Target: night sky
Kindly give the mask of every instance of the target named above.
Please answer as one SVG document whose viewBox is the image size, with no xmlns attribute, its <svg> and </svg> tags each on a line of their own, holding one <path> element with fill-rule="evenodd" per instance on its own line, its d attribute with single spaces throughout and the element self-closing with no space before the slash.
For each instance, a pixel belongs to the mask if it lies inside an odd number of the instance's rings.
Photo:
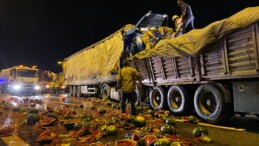
<svg viewBox="0 0 259 146">
<path fill-rule="evenodd" d="M 0 0 L 0 69 L 22 64 L 29 66 L 36 65 L 41 69 L 57 72 L 61 71 L 61 66 L 57 66 L 57 61 L 61 60 L 82 49 L 92 44 L 97 42 L 113 33 L 127 24 L 135 24 L 145 14 L 150 10 L 155 13 L 165 14 L 169 14 L 169 26 L 173 27 L 171 19 L 172 15 L 176 14 L 180 15 L 180 9 L 177 5 L 176 0 L 115 0 L 94 1 L 86 0 L 62 0 Z M 213 22 L 219 20 L 226 18 L 247 7 L 255 6 L 259 6 L 259 0 L 184 0 L 192 6 L 195 19 L 195 27 L 200 28 L 204 27 Z"/>
</svg>

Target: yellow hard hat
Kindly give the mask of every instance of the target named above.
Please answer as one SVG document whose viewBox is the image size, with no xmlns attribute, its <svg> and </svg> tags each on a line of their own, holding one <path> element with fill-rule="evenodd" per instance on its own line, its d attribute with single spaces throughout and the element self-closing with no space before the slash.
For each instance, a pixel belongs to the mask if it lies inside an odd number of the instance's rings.
<svg viewBox="0 0 259 146">
<path fill-rule="evenodd" d="M 178 15 L 174 15 L 172 18 L 172 21 L 174 21 L 178 18 L 180 17 Z"/>
<path fill-rule="evenodd" d="M 151 27 L 150 30 L 153 31 L 157 28 L 154 27 Z"/>
</svg>

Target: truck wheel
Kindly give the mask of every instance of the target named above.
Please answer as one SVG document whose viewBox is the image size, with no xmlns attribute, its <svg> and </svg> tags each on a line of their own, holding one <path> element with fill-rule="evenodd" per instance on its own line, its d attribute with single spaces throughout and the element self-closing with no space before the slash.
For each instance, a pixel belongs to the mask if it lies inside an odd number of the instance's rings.
<svg viewBox="0 0 259 146">
<path fill-rule="evenodd" d="M 135 105 L 137 106 L 141 104 L 141 100 L 143 95 L 143 90 L 141 86 L 136 86 L 136 90 L 135 91 L 137 98 Z"/>
<path fill-rule="evenodd" d="M 186 91 L 182 86 L 174 85 L 170 87 L 167 96 L 167 101 L 169 109 L 169 110 L 175 114 L 179 114 L 180 115 L 184 114 L 189 111 L 190 107 L 189 109 L 191 102 L 190 104 L 190 100 Z"/>
<path fill-rule="evenodd" d="M 104 99 L 108 99 L 109 98 L 110 90 L 110 86 L 107 84 L 103 84 L 101 90 L 101 98 Z"/>
<path fill-rule="evenodd" d="M 72 96 L 75 97 L 76 95 L 76 86 L 73 86 L 72 92 Z"/>
<path fill-rule="evenodd" d="M 69 95 L 72 96 L 73 92 L 73 86 L 69 86 Z"/>
<path fill-rule="evenodd" d="M 213 123 L 218 123 L 224 120 L 225 116 L 224 112 L 226 111 L 226 103 L 224 99 L 223 95 L 221 92 L 215 85 L 211 84 L 203 84 L 205 85 L 200 85 L 197 89 L 194 96 L 194 105 L 197 115 L 207 122 L 210 123 L 215 124 Z"/>
<path fill-rule="evenodd" d="M 81 97 L 81 86 L 77 86 L 76 91 L 76 97 Z"/>
<path fill-rule="evenodd" d="M 150 104 L 153 109 L 158 110 L 165 108 L 165 103 L 164 92 L 163 88 L 159 86 L 160 87 L 154 87 L 150 92 L 149 96 L 150 100 Z"/>
</svg>

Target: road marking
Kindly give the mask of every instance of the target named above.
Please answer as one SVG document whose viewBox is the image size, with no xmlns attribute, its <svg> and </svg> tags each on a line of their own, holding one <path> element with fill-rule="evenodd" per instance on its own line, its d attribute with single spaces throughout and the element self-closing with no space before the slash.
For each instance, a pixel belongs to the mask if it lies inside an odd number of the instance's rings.
<svg viewBox="0 0 259 146">
<path fill-rule="evenodd" d="M 211 124 L 199 122 L 198 121 L 197 125 L 205 126 L 217 128 L 230 130 L 239 131 L 246 131 L 246 129 L 238 128 L 231 127 L 221 126 Z M 175 119 L 175 121 L 180 122 L 186 122 L 184 120 L 180 119 Z"/>
<path fill-rule="evenodd" d="M 206 126 L 213 127 L 217 128 L 230 130 L 239 131 L 246 131 L 246 129 L 238 128 L 231 127 L 221 126 L 210 124 L 206 123 L 198 122 L 198 125 Z"/>
</svg>

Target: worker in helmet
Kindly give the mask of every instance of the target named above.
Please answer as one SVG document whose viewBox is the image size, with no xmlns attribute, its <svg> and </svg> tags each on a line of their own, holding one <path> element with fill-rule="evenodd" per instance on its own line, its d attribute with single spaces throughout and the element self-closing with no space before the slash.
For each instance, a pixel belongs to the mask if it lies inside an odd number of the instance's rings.
<svg viewBox="0 0 259 146">
<path fill-rule="evenodd" d="M 135 115 L 135 104 L 137 96 L 135 91 L 136 85 L 136 81 L 138 81 L 141 86 L 142 84 L 142 79 L 139 72 L 135 69 L 131 67 L 128 61 L 124 61 L 123 66 L 123 67 L 119 72 L 117 76 L 117 85 L 121 98 L 121 111 L 122 113 L 126 113 L 126 101 L 127 99 L 130 103 L 130 107 L 131 107 L 130 111 L 131 115 Z"/>
<path fill-rule="evenodd" d="M 57 80 L 57 76 L 54 72 L 50 72 L 51 81 L 49 82 L 50 88 L 50 93 L 51 95 L 55 95 L 56 91 L 56 88 L 55 85 L 56 87 L 55 83 L 56 85 L 55 81 Z"/>
<path fill-rule="evenodd" d="M 174 30 L 172 28 L 164 26 L 159 26 L 161 27 L 152 27 L 148 30 L 142 35 L 142 41 L 146 46 L 145 50 L 146 49 L 150 49 L 153 48 L 158 41 L 162 39 L 166 39 L 171 38 L 172 35 L 171 35 Z"/>
<path fill-rule="evenodd" d="M 154 27 L 149 28 L 146 32 L 144 32 L 141 39 L 142 41 L 145 45 L 145 49 L 149 50 L 149 49 L 153 48 L 154 42 L 156 40 L 156 36 L 154 34 L 155 30 L 156 31 L 158 30 Z"/>
<path fill-rule="evenodd" d="M 168 39 L 173 37 L 170 35 L 173 31 L 174 33 L 174 29 L 169 27 L 164 26 L 160 26 L 158 29 L 159 34 L 162 40 L 163 39 Z"/>
<path fill-rule="evenodd" d="M 174 15 L 172 18 L 172 20 L 174 23 L 175 30 L 175 34 L 174 37 L 176 37 L 182 35 L 182 28 L 181 27 L 183 23 L 182 22 L 179 16 L 178 15 Z"/>
<path fill-rule="evenodd" d="M 57 78 L 54 83 L 54 87 L 55 95 L 58 96 L 59 92 L 59 80 Z"/>
<path fill-rule="evenodd" d="M 121 68 L 123 64 L 122 64 L 125 59 L 132 56 L 133 53 L 134 55 L 134 49 L 133 40 L 136 36 L 136 35 L 135 31 L 134 33 L 127 34 L 126 32 L 133 28 L 134 26 L 135 25 L 127 24 L 129 25 L 125 25 L 121 32 L 123 37 L 124 46 L 124 50 L 121 57 L 120 62 L 120 64 Z"/>
<path fill-rule="evenodd" d="M 49 89 L 50 92 L 50 95 L 54 95 L 55 91 L 55 82 L 53 80 L 49 82 L 50 91 Z"/>
<path fill-rule="evenodd" d="M 194 29 L 194 16 L 191 8 L 189 4 L 186 3 L 182 0 L 177 0 L 177 3 L 178 5 L 181 9 L 182 15 L 181 13 L 180 19 L 182 23 L 183 23 L 181 27 L 182 29 L 182 34 L 184 34 L 193 29 Z"/>
</svg>

